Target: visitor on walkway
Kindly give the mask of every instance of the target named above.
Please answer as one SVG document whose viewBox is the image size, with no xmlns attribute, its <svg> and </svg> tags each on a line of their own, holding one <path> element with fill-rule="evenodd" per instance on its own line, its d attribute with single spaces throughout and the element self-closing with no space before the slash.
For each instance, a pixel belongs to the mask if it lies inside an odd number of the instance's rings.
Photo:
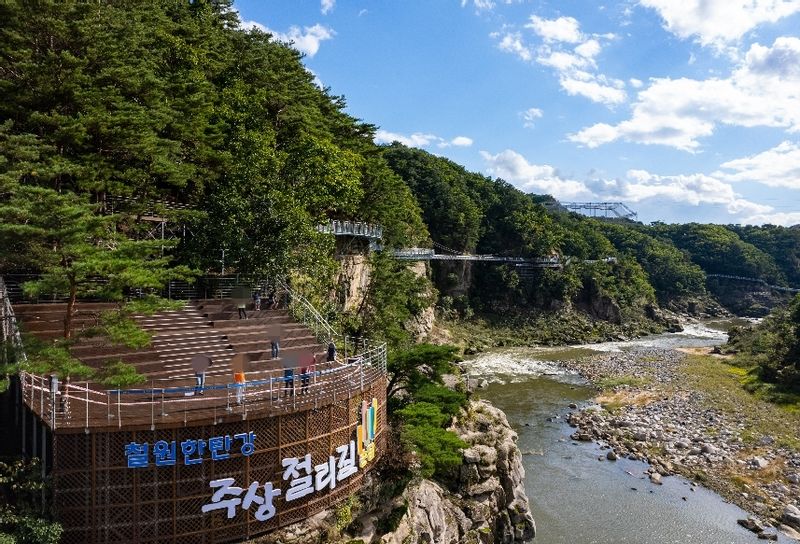
<svg viewBox="0 0 800 544">
<path fill-rule="evenodd" d="M 195 395 L 203 395 L 205 386 L 206 372 L 213 363 L 212 359 L 208 356 L 203 354 L 193 356 L 190 362 L 191 366 L 194 371 L 196 380 Z"/>
<path fill-rule="evenodd" d="M 253 298 L 254 310 L 256 311 L 260 311 L 261 307 L 261 295 L 259 291 L 255 291 L 253 294 Z"/>
<path fill-rule="evenodd" d="M 301 377 L 302 383 L 301 394 L 307 394 L 311 376 L 315 371 L 315 367 L 316 359 L 314 354 L 310 351 L 303 354 L 301 360 L 304 366 L 301 369 Z"/>
<path fill-rule="evenodd" d="M 334 362 L 336 359 L 336 347 L 333 341 L 332 341 L 328 343 L 327 354 L 327 362 Z"/>
<path fill-rule="evenodd" d="M 234 382 L 236 385 L 236 400 L 237 404 L 241 404 L 244 397 L 245 389 L 244 385 L 246 381 L 245 372 L 234 372 Z"/>
<path fill-rule="evenodd" d="M 276 309 L 277 307 L 277 303 L 276 294 L 274 289 L 271 289 L 268 294 L 266 303 L 267 305 L 267 309 Z"/>
<path fill-rule="evenodd" d="M 195 395 L 203 395 L 203 389 L 205 385 L 205 372 L 198 372 L 200 373 L 195 373 L 196 380 Z"/>
<path fill-rule="evenodd" d="M 269 329 L 269 335 L 271 351 L 271 358 L 274 359 L 278 358 L 280 353 L 280 326 L 275 326 Z"/>
<path fill-rule="evenodd" d="M 246 303 L 242 302 L 238 304 L 238 316 L 240 320 L 243 319 L 247 319 L 246 308 Z"/>
<path fill-rule="evenodd" d="M 292 396 L 294 395 L 294 361 L 289 360 L 292 358 L 286 357 L 283 362 L 284 370 L 284 382 L 283 397 Z"/>
</svg>

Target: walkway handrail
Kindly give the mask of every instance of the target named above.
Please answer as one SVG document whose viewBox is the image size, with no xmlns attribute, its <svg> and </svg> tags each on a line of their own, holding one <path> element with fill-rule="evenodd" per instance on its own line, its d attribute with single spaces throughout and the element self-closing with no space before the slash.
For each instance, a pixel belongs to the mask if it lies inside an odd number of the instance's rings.
<svg viewBox="0 0 800 544">
<path fill-rule="evenodd" d="M 2 276 L 0 276 L 0 339 L 3 343 L 10 342 L 16 352 L 23 362 L 27 360 L 18 326 L 11 302 Z"/>
<path fill-rule="evenodd" d="M 280 280 L 278 282 L 283 290 L 287 291 L 289 298 L 288 309 L 299 321 L 310 328 L 319 339 L 325 343 L 342 336 L 333 327 L 305 297 L 294 291 L 284 282 Z"/>
<path fill-rule="evenodd" d="M 336 236 L 358 236 L 377 240 L 382 239 L 383 227 L 380 225 L 356 221 L 331 220 L 328 224 L 321 224 L 317 226 L 317 231 L 321 233 L 333 234 Z"/>
<path fill-rule="evenodd" d="M 359 391 L 363 392 L 387 374 L 387 352 L 385 343 L 376 346 L 371 346 L 357 355 L 348 357 L 345 363 L 333 362 L 316 363 L 313 370 L 303 373 L 296 369 L 288 376 L 283 368 L 257 371 L 255 377 L 243 383 L 232 382 L 204 385 L 201 390 L 206 395 L 196 395 L 198 389 L 192 377 L 182 380 L 183 384 L 167 387 L 158 387 L 152 379 L 149 387 L 105 390 L 89 382 L 58 382 L 55 387 L 49 377 L 23 372 L 19 374 L 24 402 L 50 428 L 83 428 L 150 424 L 151 430 L 161 423 L 217 418 L 226 414 L 239 414 L 246 418 L 248 412 L 267 410 L 284 412 L 306 409 L 347 398 Z"/>
<path fill-rule="evenodd" d="M 800 288 L 780 286 L 768 283 L 766 280 L 760 278 L 748 277 L 724 274 L 706 274 L 706 278 L 721 278 L 752 282 L 762 284 L 771 289 L 796 293 L 800 293 Z"/>
</svg>

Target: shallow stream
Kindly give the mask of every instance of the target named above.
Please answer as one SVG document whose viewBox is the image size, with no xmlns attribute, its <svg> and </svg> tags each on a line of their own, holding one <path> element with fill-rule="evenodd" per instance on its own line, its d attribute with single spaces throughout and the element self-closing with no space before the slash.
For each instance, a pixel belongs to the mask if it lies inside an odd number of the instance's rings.
<svg viewBox="0 0 800 544">
<path fill-rule="evenodd" d="M 559 369 L 551 361 L 583 356 L 594 351 L 613 351 L 629 349 L 633 346 L 664 347 L 696 347 L 724 343 L 726 322 L 689 325 L 683 333 L 659 335 L 627 342 L 613 342 L 580 347 L 537 349 L 507 349 L 485 353 L 466 363 L 471 377 L 491 382 L 478 394 L 505 411 L 511 424 L 519 434 L 519 444 L 526 473 L 525 483 L 537 527 L 536 544 L 676 544 L 691 543 L 710 544 L 759 543 L 756 535 L 738 526 L 736 520 L 747 516 L 746 512 L 724 501 L 716 494 L 676 476 L 666 477 L 662 486 L 652 485 L 644 475 L 647 465 L 625 459 L 614 462 L 606 461 L 604 452 L 595 444 L 577 443 L 569 439 L 572 429 L 565 423 L 570 403 L 585 404 L 590 402 L 593 392 L 579 377 Z M 780 542 L 791 542 L 781 537 Z"/>
</svg>

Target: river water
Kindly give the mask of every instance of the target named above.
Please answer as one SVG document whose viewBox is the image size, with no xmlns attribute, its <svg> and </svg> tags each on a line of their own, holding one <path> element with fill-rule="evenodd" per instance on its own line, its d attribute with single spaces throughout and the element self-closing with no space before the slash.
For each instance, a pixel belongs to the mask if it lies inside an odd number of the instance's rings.
<svg viewBox="0 0 800 544">
<path fill-rule="evenodd" d="M 634 346 L 665 347 L 693 347 L 719 344 L 725 342 L 724 323 L 689 325 L 683 333 L 659 335 L 627 342 L 615 342 L 570 348 L 530 349 L 505 349 L 485 353 L 465 363 L 472 377 L 491 383 L 478 394 L 503 410 L 519 436 L 518 445 L 523 454 L 523 464 L 526 472 L 525 485 L 537 527 L 536 544 L 682 544 L 686 543 L 733 544 L 758 542 L 756 535 L 738 526 L 736 520 L 748 516 L 744 511 L 723 501 L 721 497 L 680 477 L 666 477 L 662 486 L 652 485 L 644 475 L 647 465 L 625 459 L 614 462 L 605 461 L 605 453 L 597 445 L 574 442 L 568 438 L 573 430 L 565 423 L 570 403 L 586 405 L 594 393 L 579 377 L 559 369 L 551 361 L 583 356 L 592 352 L 626 350 Z M 791 542 L 781 536 L 781 542 Z"/>
</svg>

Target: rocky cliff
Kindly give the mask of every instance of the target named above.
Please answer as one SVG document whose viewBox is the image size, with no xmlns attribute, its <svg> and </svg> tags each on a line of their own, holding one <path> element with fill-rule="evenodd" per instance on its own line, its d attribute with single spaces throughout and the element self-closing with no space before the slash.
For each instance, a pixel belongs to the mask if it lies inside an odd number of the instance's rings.
<svg viewBox="0 0 800 544">
<path fill-rule="evenodd" d="M 255 541 L 259 543 L 304 544 L 330 543 L 431 544 L 510 544 L 527 542 L 535 537 L 535 525 L 524 488 L 524 472 L 521 453 L 516 445 L 517 435 L 511 428 L 504 413 L 485 401 L 473 401 L 451 427 L 469 446 L 463 453 L 463 462 L 457 476 L 448 489 L 439 483 L 422 479 L 412 480 L 399 495 L 386 492 L 393 484 L 383 481 L 378 473 L 370 473 L 360 494 L 329 510 Z"/>
<path fill-rule="evenodd" d="M 463 453 L 463 462 L 452 492 L 436 482 L 425 480 L 414 482 L 408 486 L 402 496 L 395 498 L 393 511 L 405 506 L 405 513 L 394 531 L 381 536 L 369 533 L 360 535 L 365 542 L 376 541 L 387 544 L 433 543 L 440 544 L 475 543 L 502 543 L 507 544 L 530 541 L 535 536 L 535 525 L 524 488 L 524 472 L 521 454 L 516 444 L 517 435 L 511 428 L 504 413 L 485 401 L 473 401 L 451 427 L 469 446 Z"/>
</svg>

